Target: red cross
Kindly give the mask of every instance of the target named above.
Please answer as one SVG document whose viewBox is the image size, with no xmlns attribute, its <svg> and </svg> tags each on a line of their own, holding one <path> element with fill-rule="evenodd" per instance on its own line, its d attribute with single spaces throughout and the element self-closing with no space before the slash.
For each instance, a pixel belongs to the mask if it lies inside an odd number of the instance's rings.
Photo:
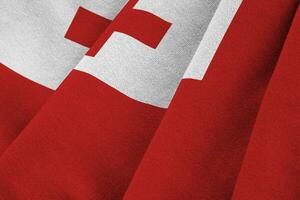
<svg viewBox="0 0 300 200">
<path fill-rule="evenodd" d="M 172 24 L 148 12 L 141 10 L 133 9 L 134 5 L 139 1 L 137 0 L 130 0 L 112 22 L 104 18 L 82 8 L 80 8 L 75 17 L 65 37 L 81 44 L 89 44 L 87 46 L 93 43 L 91 48 L 86 55 L 91 56 L 95 56 L 104 44 L 114 32 L 121 32 L 130 36 L 153 48 L 156 48 Z M 91 32 L 91 26 L 97 26 L 92 29 L 97 30 L 92 34 L 82 34 L 83 30 L 87 28 L 86 32 Z M 88 23 L 88 25 L 84 25 L 83 23 Z M 100 33 L 102 35 L 99 37 Z"/>
</svg>

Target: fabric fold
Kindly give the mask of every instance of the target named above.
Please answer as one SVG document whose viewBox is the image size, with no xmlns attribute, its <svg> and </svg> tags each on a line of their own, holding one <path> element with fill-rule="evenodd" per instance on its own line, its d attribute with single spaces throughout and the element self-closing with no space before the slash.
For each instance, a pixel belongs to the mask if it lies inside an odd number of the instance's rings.
<svg viewBox="0 0 300 200">
<path fill-rule="evenodd" d="M 300 117 L 300 55 L 300 10 L 298 6 L 298 10 L 295 16 L 284 46 L 260 108 L 250 140 L 240 173 L 234 191 L 233 199 L 243 200 L 248 199 L 271 199 L 275 200 L 296 199 L 300 199 L 300 150 L 299 146 L 300 140 L 300 125 L 299 121 Z"/>
</svg>

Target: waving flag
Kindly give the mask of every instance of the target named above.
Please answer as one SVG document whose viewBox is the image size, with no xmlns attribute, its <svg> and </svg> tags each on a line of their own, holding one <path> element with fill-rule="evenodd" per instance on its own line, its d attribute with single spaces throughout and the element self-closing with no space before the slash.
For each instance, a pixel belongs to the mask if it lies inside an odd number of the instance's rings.
<svg viewBox="0 0 300 200">
<path fill-rule="evenodd" d="M 4 111 L 0 113 L 1 149 L 4 153 L 0 155 L 0 199 L 16 200 L 65 199 L 147 200 L 158 199 L 166 200 L 181 199 L 298 199 L 299 155 L 299 102 L 298 87 L 299 73 L 297 69 L 299 62 L 299 27 L 298 0 L 261 1 L 257 0 L 188 0 L 70 1 L 53 1 L 21 3 L 14 0 L 1 2 L 5 17 L 1 27 L 11 24 L 11 29 L 1 29 L 0 58 L 1 63 L 0 88 L 4 88 L 0 98 L 0 105 Z M 23 35 L 13 30 L 27 29 Z M 14 47 L 21 41 L 27 41 L 19 47 Z M 18 12 L 13 9 L 12 4 L 16 4 Z"/>
</svg>

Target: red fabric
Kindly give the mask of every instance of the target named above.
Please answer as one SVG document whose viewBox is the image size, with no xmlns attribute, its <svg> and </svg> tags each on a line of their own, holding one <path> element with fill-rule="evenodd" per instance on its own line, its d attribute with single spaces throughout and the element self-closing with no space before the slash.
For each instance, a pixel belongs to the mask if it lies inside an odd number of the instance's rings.
<svg viewBox="0 0 300 200">
<path fill-rule="evenodd" d="M 95 42 L 98 38 L 101 33 L 104 32 L 111 22 L 111 20 L 107 19 L 81 7 L 80 6 L 67 32 L 65 36 L 65 38 L 69 39 L 82 45 L 87 47 L 91 47 Z"/>
<path fill-rule="evenodd" d="M 0 129 L 0 155 L 7 147 L 17 136 L 25 126 L 32 118 L 46 101 L 53 92 L 52 90 L 35 83 L 19 75 L 0 63 Z"/>
<path fill-rule="evenodd" d="M 203 80 L 183 80 L 150 145 L 135 175 L 125 196 L 124 200 L 143 200 L 162 199 L 166 200 L 199 199 L 230 199 L 240 168 L 257 113 L 268 82 L 271 76 L 296 9 L 298 4 L 296 0 L 262 1 L 245 0 L 242 4 L 214 57 Z M 254 190 L 249 199 L 269 199 L 267 198 L 256 198 Z"/>
<path fill-rule="evenodd" d="M 73 71 L 61 86 L 50 98 L 47 103 L 40 111 L 22 133 L 1 157 L 0 166 L 0 196 L 6 199 L 20 199 L 24 200 L 45 199 L 120 199 L 124 192 L 146 148 L 151 137 L 164 113 L 164 109 L 151 106 L 131 99 L 95 78 L 83 72 Z"/>
<path fill-rule="evenodd" d="M 257 118 L 240 174 L 238 179 L 233 198 L 234 200 L 259 199 L 270 199 L 274 200 L 293 199 L 300 199 L 300 134 L 300 40 L 300 10 L 299 7 L 286 41 L 278 63 L 267 90 Z"/>
</svg>

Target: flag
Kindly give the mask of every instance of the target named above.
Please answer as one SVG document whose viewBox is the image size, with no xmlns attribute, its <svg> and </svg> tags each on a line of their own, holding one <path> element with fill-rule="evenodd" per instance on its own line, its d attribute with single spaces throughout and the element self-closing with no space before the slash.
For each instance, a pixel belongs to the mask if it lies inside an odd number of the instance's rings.
<svg viewBox="0 0 300 200">
<path fill-rule="evenodd" d="M 11 75 L 11 85 L 15 85 L 15 80 L 28 88 L 39 87 L 27 97 L 28 101 L 43 87 L 52 93 L 39 99 L 35 96 L 37 103 L 18 130 L 16 139 L 7 142 L 0 159 L 0 198 L 13 200 L 62 199 L 122 199 L 131 200 L 164 199 L 295 199 L 299 198 L 297 181 L 299 168 L 298 133 L 299 98 L 297 93 L 299 76 L 297 65 L 299 61 L 298 0 L 261 1 L 257 0 L 130 0 L 125 2 L 95 1 L 88 3 L 77 2 L 70 19 L 60 35 L 60 42 L 52 46 L 58 46 L 65 42 L 83 50 L 76 55 L 74 48 L 56 52 L 64 55 L 77 56 L 77 61 L 64 56 L 61 62 L 72 64 L 54 88 L 20 73 L 1 57 L 3 71 Z M 63 17 L 53 7 L 65 12 L 68 7 L 60 8 L 70 2 L 56 4 L 49 1 L 44 11 L 58 17 Z M 5 103 L 17 92 L 9 92 L 12 86 L 8 85 Z M 56 57 L 48 61 L 52 67 L 56 60 L 61 60 Z M 2 115 L 6 123 L 15 123 Z M 35 4 L 35 9 L 41 10 L 43 6 Z M 16 15 L 11 14 L 8 19 L 12 19 Z M 32 76 L 39 76 L 37 70 Z M 40 59 L 39 54 L 31 53 Z M 55 35 L 50 32 L 49 37 Z"/>
</svg>

